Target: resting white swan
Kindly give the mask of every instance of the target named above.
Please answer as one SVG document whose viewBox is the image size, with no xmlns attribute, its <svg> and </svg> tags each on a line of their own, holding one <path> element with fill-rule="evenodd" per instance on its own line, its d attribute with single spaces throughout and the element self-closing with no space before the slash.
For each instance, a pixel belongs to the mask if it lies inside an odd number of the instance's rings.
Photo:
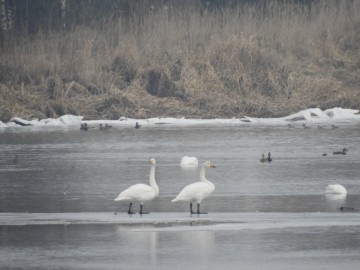
<svg viewBox="0 0 360 270">
<path fill-rule="evenodd" d="M 131 210 L 132 205 L 132 201 L 140 201 L 140 210 L 139 215 L 148 214 L 143 212 L 143 203 L 154 199 L 159 193 L 159 188 L 155 180 L 155 172 L 156 162 L 153 158 L 149 160 L 151 166 L 149 181 L 150 181 L 150 186 L 145 184 L 136 184 L 131 186 L 125 190 L 120 193 L 117 198 L 113 199 L 116 201 L 130 201 L 128 212 L 129 215 L 136 213 Z"/>
<path fill-rule="evenodd" d="M 211 161 L 206 161 L 202 166 L 200 172 L 200 182 L 193 183 L 183 188 L 182 190 L 172 202 L 181 201 L 190 201 L 190 214 L 208 214 L 205 212 L 200 212 L 200 204 L 203 199 L 207 197 L 215 190 L 215 185 L 205 178 L 205 172 L 206 168 L 215 168 L 215 166 Z M 192 208 L 192 203 L 197 202 L 197 212 L 194 212 Z"/>
<path fill-rule="evenodd" d="M 198 166 L 198 159 L 195 157 L 191 157 L 185 156 L 183 157 L 182 157 L 180 165 L 183 167 L 193 167 Z"/>
<path fill-rule="evenodd" d="M 328 194 L 347 194 L 347 190 L 342 185 L 338 184 L 334 184 L 332 185 L 328 185 L 325 190 L 325 193 Z"/>
</svg>

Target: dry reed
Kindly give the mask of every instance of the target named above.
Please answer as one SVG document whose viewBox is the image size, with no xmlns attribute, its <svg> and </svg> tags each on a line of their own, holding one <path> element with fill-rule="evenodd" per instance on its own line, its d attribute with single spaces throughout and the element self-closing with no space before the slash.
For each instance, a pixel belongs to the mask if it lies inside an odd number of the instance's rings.
<svg viewBox="0 0 360 270">
<path fill-rule="evenodd" d="M 238 117 L 248 114 L 256 116 L 278 116 L 309 107 L 325 108 L 338 106 L 356 108 L 360 106 L 360 1 L 348 1 L 322 0 L 309 5 L 299 5 L 289 1 L 273 1 L 261 9 L 248 5 L 210 10 L 204 10 L 192 5 L 177 5 L 171 0 L 167 6 L 160 6 L 156 9 L 138 14 L 125 25 L 122 19 L 102 22 L 98 28 L 78 27 L 66 32 L 37 33 L 34 37 L 24 36 L 16 40 L 7 39 L 0 55 L 0 105 L 1 111 L 0 120 L 7 121 L 10 114 L 27 118 L 38 117 L 54 117 L 67 113 L 81 114 L 88 118 L 108 118 L 115 119 L 123 115 L 130 117 L 174 116 L 199 117 Z"/>
</svg>

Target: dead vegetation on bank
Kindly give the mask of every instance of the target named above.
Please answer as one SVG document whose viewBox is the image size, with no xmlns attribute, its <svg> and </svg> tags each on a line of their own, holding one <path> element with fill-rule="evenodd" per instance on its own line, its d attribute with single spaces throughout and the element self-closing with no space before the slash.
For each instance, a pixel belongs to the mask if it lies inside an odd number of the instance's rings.
<svg viewBox="0 0 360 270">
<path fill-rule="evenodd" d="M 80 27 L 64 33 L 53 32 L 15 39 L 10 36 L 5 40 L 0 56 L 0 120 L 5 122 L 15 115 L 26 119 L 56 117 L 66 114 L 83 115 L 87 119 L 117 119 L 122 116 L 141 118 L 164 116 L 196 118 L 239 117 L 245 115 L 269 117 L 285 115 L 305 108 L 318 107 L 324 109 L 338 106 L 348 108 L 360 108 L 360 3 L 356 1 L 318 1 L 310 6 L 301 6 L 289 3 L 268 5 L 265 10 L 257 10 L 250 6 L 203 11 L 190 7 L 169 6 L 165 9 L 161 7 L 145 14 L 139 22 L 135 20 L 125 27 L 122 21 L 104 22 L 97 29 Z"/>
</svg>

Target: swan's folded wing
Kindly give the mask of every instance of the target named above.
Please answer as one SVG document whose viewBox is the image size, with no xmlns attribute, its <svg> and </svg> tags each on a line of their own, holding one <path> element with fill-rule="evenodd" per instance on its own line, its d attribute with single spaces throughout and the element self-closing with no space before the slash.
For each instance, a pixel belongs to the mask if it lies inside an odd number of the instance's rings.
<svg viewBox="0 0 360 270">
<path fill-rule="evenodd" d="M 153 189 L 149 186 L 144 184 L 137 184 L 132 186 L 121 192 L 117 198 L 116 197 L 115 201 L 126 200 L 132 200 L 145 201 L 153 198 L 155 193 Z"/>
<path fill-rule="evenodd" d="M 204 198 L 210 194 L 209 187 L 206 183 L 201 182 L 197 182 L 189 185 L 183 188 L 183 190 L 178 194 L 176 198 L 172 200 L 172 202 L 179 201 L 187 201 L 198 200 Z"/>
</svg>

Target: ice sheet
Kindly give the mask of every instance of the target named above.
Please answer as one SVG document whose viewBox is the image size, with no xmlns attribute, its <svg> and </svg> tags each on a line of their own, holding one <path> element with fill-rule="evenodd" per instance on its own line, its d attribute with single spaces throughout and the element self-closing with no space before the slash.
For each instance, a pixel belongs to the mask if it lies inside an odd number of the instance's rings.
<svg viewBox="0 0 360 270">
<path fill-rule="evenodd" d="M 211 213 L 207 215 L 193 215 L 191 216 L 187 213 L 152 213 L 148 215 L 136 215 L 130 216 L 125 213 L 113 213 L 110 212 L 106 213 L 0 213 L 0 226 L 48 225 L 94 224 L 115 224 L 129 226 L 136 230 L 154 231 L 155 230 L 178 231 L 189 230 L 232 230 L 255 229 L 271 229 L 293 227 L 341 226 L 352 226 L 360 224 L 360 213 L 356 212 L 346 213 L 247 213 Z"/>
<path fill-rule="evenodd" d="M 255 118 L 251 117 L 224 119 L 187 119 L 183 117 L 181 118 L 160 118 L 138 119 L 134 119 L 123 117 L 117 120 L 94 120 L 84 121 L 82 116 L 66 115 L 60 117 L 56 119 L 44 119 L 40 120 L 36 119 L 30 121 L 15 117 L 5 124 L 0 121 L 0 128 L 19 126 L 33 126 L 37 127 L 50 126 L 75 126 L 80 127 L 80 123 L 87 123 L 89 127 L 98 128 L 100 124 L 106 124 L 117 126 L 135 126 L 136 121 L 142 126 L 166 125 L 168 124 L 180 126 L 197 125 L 203 124 L 210 125 L 242 125 L 246 124 L 269 125 L 287 125 L 290 123 L 308 123 L 312 124 L 327 123 L 350 123 L 360 121 L 359 111 L 357 110 L 338 108 L 328 109 L 324 111 L 318 108 L 310 108 L 288 116 L 277 118 Z"/>
</svg>

